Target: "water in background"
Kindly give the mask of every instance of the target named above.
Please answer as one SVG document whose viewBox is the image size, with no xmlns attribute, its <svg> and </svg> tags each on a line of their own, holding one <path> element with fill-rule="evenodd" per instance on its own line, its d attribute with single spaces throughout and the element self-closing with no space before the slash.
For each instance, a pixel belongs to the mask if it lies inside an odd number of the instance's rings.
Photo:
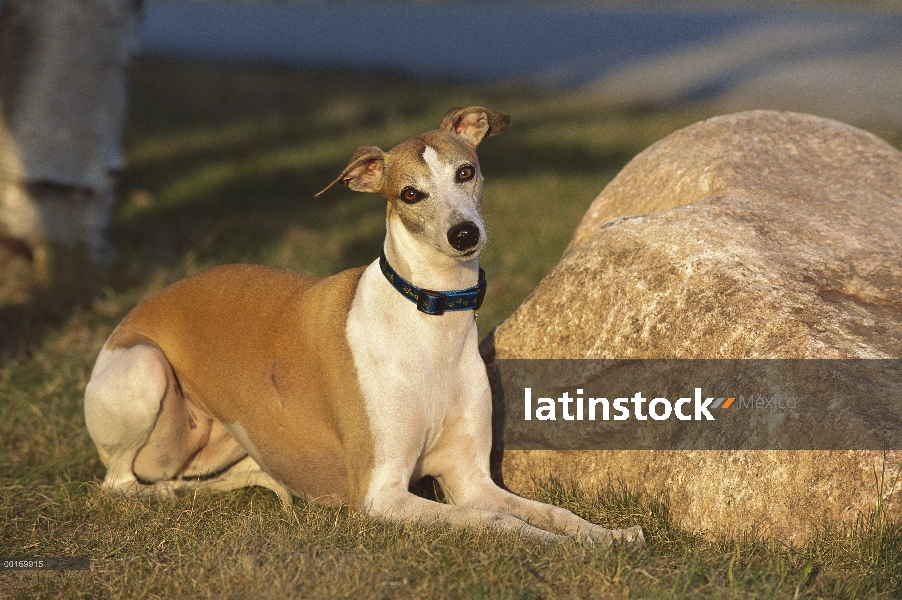
<svg viewBox="0 0 902 600">
<path fill-rule="evenodd" d="M 799 110 L 857 122 L 885 122 L 902 126 L 902 14 L 863 10 L 695 9 L 651 7 L 618 8 L 546 3 L 423 3 L 419 2 L 315 4 L 274 3 L 261 1 L 193 2 L 182 0 L 146 0 L 141 39 L 145 54 L 298 66 L 384 70 L 424 77 L 463 81 L 527 81 L 564 88 L 585 87 L 625 102 L 677 102 L 714 99 L 726 109 L 769 108 Z"/>
</svg>

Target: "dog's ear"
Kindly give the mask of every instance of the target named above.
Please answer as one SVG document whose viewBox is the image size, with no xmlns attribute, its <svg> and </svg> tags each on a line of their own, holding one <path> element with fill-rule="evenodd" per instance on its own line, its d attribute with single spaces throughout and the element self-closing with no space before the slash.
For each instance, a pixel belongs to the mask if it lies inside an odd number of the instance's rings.
<svg viewBox="0 0 902 600">
<path fill-rule="evenodd" d="M 380 192 L 382 187 L 384 171 L 385 152 L 374 146 L 364 146 L 357 149 L 341 174 L 329 185 L 313 197 L 318 197 L 339 182 L 347 186 L 352 190 L 363 192 Z"/>
<path fill-rule="evenodd" d="M 443 131 L 447 131 L 457 135 L 469 144 L 475 148 L 484 138 L 498 134 L 506 128 L 510 122 L 510 117 L 506 114 L 480 106 L 471 106 L 473 107 L 451 109 L 442 119 L 439 128 Z"/>
</svg>

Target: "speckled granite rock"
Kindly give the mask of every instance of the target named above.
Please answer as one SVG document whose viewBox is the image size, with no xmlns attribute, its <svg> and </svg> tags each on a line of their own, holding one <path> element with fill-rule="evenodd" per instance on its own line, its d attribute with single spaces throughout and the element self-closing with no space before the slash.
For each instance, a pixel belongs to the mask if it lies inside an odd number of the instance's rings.
<svg viewBox="0 0 902 600">
<path fill-rule="evenodd" d="M 801 114 L 756 111 L 713 118 L 676 132 L 637 155 L 599 195 L 580 224 L 562 260 L 512 316 L 484 340 L 481 349 L 492 371 L 493 360 L 512 358 L 902 358 L 902 153 L 870 134 L 838 122 Z M 854 451 L 508 451 L 501 467 L 505 483 L 516 491 L 545 471 L 591 483 L 615 478 L 669 494 L 677 521 L 689 528 L 722 533 L 754 527 L 787 541 L 801 541 L 826 517 L 837 523 L 852 523 L 857 513 L 874 507 L 877 497 L 875 471 L 891 482 L 902 464 L 900 452 Z M 899 503 L 888 508 L 900 515 Z"/>
</svg>

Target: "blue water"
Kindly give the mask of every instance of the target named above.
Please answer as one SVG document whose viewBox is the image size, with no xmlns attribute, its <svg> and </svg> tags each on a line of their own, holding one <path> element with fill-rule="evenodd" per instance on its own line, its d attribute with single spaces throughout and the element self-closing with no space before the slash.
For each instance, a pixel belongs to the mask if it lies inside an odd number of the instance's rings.
<svg viewBox="0 0 902 600">
<path fill-rule="evenodd" d="M 726 36 L 745 28 L 780 22 L 861 22 L 867 26 L 868 34 L 849 43 L 861 45 L 902 44 L 902 17 L 853 12 L 791 12 L 751 10 L 616 9 L 554 4 L 428 4 L 414 3 L 314 6 L 255 3 L 251 1 L 224 3 L 197 3 L 180 0 L 147 0 L 141 36 L 144 52 L 230 61 L 260 62 L 302 66 L 389 70 L 419 76 L 463 80 L 528 80 L 568 87 L 594 80 L 627 61 Z M 845 48 L 819 48 L 826 52 L 843 52 Z"/>
</svg>

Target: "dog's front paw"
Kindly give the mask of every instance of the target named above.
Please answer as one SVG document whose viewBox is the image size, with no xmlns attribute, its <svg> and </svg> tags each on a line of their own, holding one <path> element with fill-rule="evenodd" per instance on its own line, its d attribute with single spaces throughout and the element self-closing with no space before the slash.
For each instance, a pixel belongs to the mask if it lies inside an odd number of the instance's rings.
<svg viewBox="0 0 902 600">
<path fill-rule="evenodd" d="M 643 530 L 641 526 L 636 526 L 626 529 L 618 530 L 614 533 L 619 533 L 621 534 L 619 538 L 615 537 L 619 542 L 638 548 L 642 548 L 646 546 L 646 542 Z"/>
<path fill-rule="evenodd" d="M 585 542 L 593 545 L 598 544 L 609 546 L 615 543 L 618 543 L 638 548 L 643 548 L 646 544 L 644 534 L 641 526 L 635 526 L 627 529 L 623 529 L 613 530 L 600 527 L 590 532 L 584 539 Z"/>
</svg>

